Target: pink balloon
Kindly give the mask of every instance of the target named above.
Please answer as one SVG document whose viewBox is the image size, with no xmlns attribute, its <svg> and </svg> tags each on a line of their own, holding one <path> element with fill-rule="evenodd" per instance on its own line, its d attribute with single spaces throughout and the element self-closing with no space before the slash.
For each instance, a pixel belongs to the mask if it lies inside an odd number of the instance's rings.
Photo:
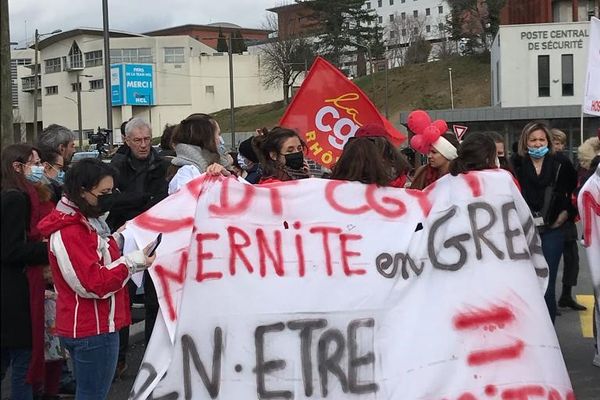
<svg viewBox="0 0 600 400">
<path fill-rule="evenodd" d="M 435 120 L 433 123 L 433 125 L 437 127 L 441 135 L 447 132 L 448 131 L 448 127 L 447 123 L 443 120 Z"/>
<path fill-rule="evenodd" d="M 416 134 L 421 134 L 425 128 L 431 124 L 431 120 L 429 116 L 425 111 L 421 110 L 415 110 L 408 115 L 407 124 L 410 130 Z"/>
<path fill-rule="evenodd" d="M 431 144 L 436 141 L 439 137 L 441 133 L 439 129 L 434 124 L 427 126 L 423 131 L 422 135 L 421 135 L 424 139 L 426 143 Z"/>
</svg>

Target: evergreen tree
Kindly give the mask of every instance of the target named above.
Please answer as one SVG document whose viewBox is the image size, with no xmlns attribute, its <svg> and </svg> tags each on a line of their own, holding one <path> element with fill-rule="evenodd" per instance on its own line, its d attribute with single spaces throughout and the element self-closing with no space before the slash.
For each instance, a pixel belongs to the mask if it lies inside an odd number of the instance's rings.
<svg viewBox="0 0 600 400">
<path fill-rule="evenodd" d="M 450 7 L 450 13 L 447 25 L 451 36 L 454 40 L 466 39 L 466 53 L 471 53 L 476 52 L 479 48 L 488 52 L 491 39 L 495 36 L 499 28 L 500 22 L 500 13 L 507 0 L 447 0 Z"/>
<path fill-rule="evenodd" d="M 237 29 L 233 32 L 232 36 L 232 40 L 231 44 L 232 48 L 232 52 L 235 54 L 240 54 L 246 51 L 247 51 L 247 46 L 239 29 Z"/>
<path fill-rule="evenodd" d="M 377 24 L 377 16 L 373 10 L 363 7 L 366 0 L 314 0 L 303 3 L 315 11 L 323 27 L 323 31 L 319 36 L 319 52 L 336 65 L 340 65 L 343 55 L 351 50 L 347 47 L 357 48 L 357 44 L 368 47 L 371 52 L 371 56 L 375 59 L 382 55 L 385 49 L 382 43 L 382 27 Z M 365 50 L 358 48 L 359 52 Z"/>
<path fill-rule="evenodd" d="M 217 44 L 217 50 L 218 52 L 227 53 L 228 51 L 228 45 L 227 40 L 223 33 L 221 28 L 219 27 L 218 39 Z"/>
</svg>

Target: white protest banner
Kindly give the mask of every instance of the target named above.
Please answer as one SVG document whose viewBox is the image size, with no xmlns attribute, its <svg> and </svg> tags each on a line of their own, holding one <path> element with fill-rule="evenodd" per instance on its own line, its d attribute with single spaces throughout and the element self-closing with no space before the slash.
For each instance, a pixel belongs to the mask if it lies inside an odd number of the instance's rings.
<svg viewBox="0 0 600 400">
<path fill-rule="evenodd" d="M 600 116 L 600 21 L 598 18 L 592 17 L 590 23 L 590 30 L 587 69 L 584 94 L 583 109 L 584 113 Z"/>
<path fill-rule="evenodd" d="M 600 165 L 588 180 L 581 189 L 578 196 L 578 207 L 583 226 L 584 240 L 584 246 L 586 250 L 593 284 L 595 300 L 595 316 L 596 331 L 600 333 Z M 600 367 L 600 336 L 596 335 L 596 355 L 593 362 Z"/>
<path fill-rule="evenodd" d="M 492 170 L 442 178 L 424 191 L 385 188 L 342 181 L 311 179 L 258 186 L 245 185 L 233 179 L 201 177 L 127 225 L 144 244 L 163 231 L 163 241 L 150 271 L 158 293 L 162 316 L 158 319 L 130 398 L 197 399 L 425 399 L 450 400 L 554 398 L 574 399 L 562 355 L 543 298 L 548 272 L 529 210 L 508 172 Z"/>
</svg>

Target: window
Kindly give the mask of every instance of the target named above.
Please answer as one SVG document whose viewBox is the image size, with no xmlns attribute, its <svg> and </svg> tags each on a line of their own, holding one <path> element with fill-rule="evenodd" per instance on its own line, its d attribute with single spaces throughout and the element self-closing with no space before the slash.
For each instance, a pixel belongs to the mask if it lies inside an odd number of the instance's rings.
<svg viewBox="0 0 600 400">
<path fill-rule="evenodd" d="M 394 21 L 394 14 L 390 14 L 389 17 L 389 21 L 392 22 Z"/>
<path fill-rule="evenodd" d="M 102 52 L 103 51 L 99 50 L 98 51 L 94 51 L 85 53 L 85 66 L 87 67 L 91 67 L 103 65 L 103 59 Z"/>
<path fill-rule="evenodd" d="M 440 33 L 444 31 L 444 25 L 443 23 L 439 23 L 438 26 L 438 30 Z"/>
<path fill-rule="evenodd" d="M 81 82 L 77 83 L 76 81 L 75 83 L 71 83 L 73 93 L 74 92 L 81 91 Z"/>
<path fill-rule="evenodd" d="M 212 85 L 208 85 L 206 86 L 205 87 L 205 93 L 208 94 L 214 94 L 214 86 Z"/>
<path fill-rule="evenodd" d="M 182 47 L 165 47 L 164 50 L 165 57 L 164 60 L 165 63 L 184 63 L 184 48 Z"/>
<path fill-rule="evenodd" d="M 431 27 L 430 25 L 426 25 L 426 32 L 429 33 L 431 32 Z"/>
<path fill-rule="evenodd" d="M 382 7 L 382 0 L 378 0 L 378 7 Z"/>
<path fill-rule="evenodd" d="M 58 58 L 54 58 L 43 61 L 45 62 L 45 73 L 52 73 L 61 72 L 61 60 L 59 56 Z"/>
<path fill-rule="evenodd" d="M 396 35 L 396 32 L 394 31 L 390 31 L 390 39 L 394 39 Z"/>
<path fill-rule="evenodd" d="M 401 18 L 402 20 L 406 20 L 406 13 L 404 12 L 401 13 Z"/>
<path fill-rule="evenodd" d="M 68 57 L 68 66 L 66 66 L 70 69 L 79 69 L 84 67 L 83 62 L 83 58 L 82 53 L 79 47 L 76 42 L 73 42 L 73 43 L 69 52 Z"/>
<path fill-rule="evenodd" d="M 430 16 L 430 8 L 426 8 L 425 13 L 426 11 L 426 16 Z"/>
<path fill-rule="evenodd" d="M 151 48 L 125 48 L 121 49 L 110 49 L 110 57 L 111 63 L 152 63 L 153 61 L 152 53 Z"/>
<path fill-rule="evenodd" d="M 394 5 L 394 0 L 389 0 L 389 4 L 390 6 Z"/>
<path fill-rule="evenodd" d="M 574 96 L 573 71 L 573 54 L 563 54 L 561 57 L 562 79 L 562 96 Z"/>
<path fill-rule="evenodd" d="M 45 86 L 46 94 L 47 95 L 57 95 L 58 93 L 58 86 L 47 86 L 46 88 Z"/>
<path fill-rule="evenodd" d="M 366 8 L 369 9 L 371 9 L 371 3 L 369 2 L 366 3 Z"/>
<path fill-rule="evenodd" d="M 407 31 L 406 29 L 402 29 L 401 32 L 402 36 L 405 36 L 403 37 L 407 36 Z"/>
<path fill-rule="evenodd" d="M 380 24 L 384 21 L 383 20 L 382 16 L 380 16 L 378 17 L 378 21 Z"/>
<path fill-rule="evenodd" d="M 413 12 L 413 16 L 416 17 L 418 17 L 418 10 L 414 10 Z"/>
<path fill-rule="evenodd" d="M 413 30 L 413 34 L 418 35 L 419 33 L 418 27 L 414 27 Z"/>
<path fill-rule="evenodd" d="M 538 97 L 550 97 L 550 76 L 549 55 L 538 55 Z"/>
<path fill-rule="evenodd" d="M 402 5 L 404 2 L 405 4 L 405 0 L 401 0 Z"/>
<path fill-rule="evenodd" d="M 443 14 L 443 6 L 438 6 L 438 12 L 439 14 Z"/>
<path fill-rule="evenodd" d="M 90 86 L 90 90 L 97 90 L 102 89 L 104 88 L 103 79 L 98 79 L 96 80 L 90 80 L 89 83 Z"/>
</svg>

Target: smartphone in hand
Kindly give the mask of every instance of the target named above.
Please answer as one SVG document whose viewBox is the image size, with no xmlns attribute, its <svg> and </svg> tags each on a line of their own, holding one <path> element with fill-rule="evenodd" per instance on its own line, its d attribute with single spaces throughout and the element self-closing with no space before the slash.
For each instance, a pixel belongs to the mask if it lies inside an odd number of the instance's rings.
<svg viewBox="0 0 600 400">
<path fill-rule="evenodd" d="M 162 238 L 162 233 L 159 233 L 155 240 L 152 243 L 146 247 L 145 251 L 145 255 L 148 257 L 152 257 L 155 253 L 157 248 L 161 242 Z"/>
</svg>

